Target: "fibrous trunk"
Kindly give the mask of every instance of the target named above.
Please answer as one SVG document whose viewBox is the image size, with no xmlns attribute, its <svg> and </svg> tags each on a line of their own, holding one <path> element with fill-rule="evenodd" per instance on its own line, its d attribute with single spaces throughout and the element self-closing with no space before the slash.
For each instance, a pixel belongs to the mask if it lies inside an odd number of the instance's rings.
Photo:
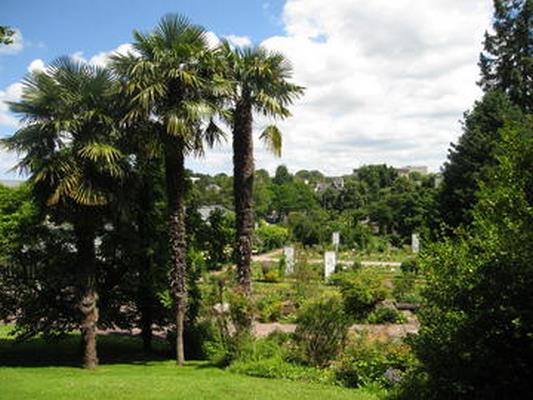
<svg viewBox="0 0 533 400">
<path fill-rule="evenodd" d="M 167 144 L 166 155 L 166 173 L 167 187 L 170 248 L 171 261 L 173 267 L 171 275 L 171 288 L 174 296 L 176 309 L 175 321 L 176 325 L 176 342 L 177 364 L 181 366 L 184 364 L 184 347 L 183 336 L 187 299 L 186 276 L 186 255 L 184 199 L 185 193 L 184 146 L 182 142 L 178 139 L 174 139 L 171 144 Z"/>
<path fill-rule="evenodd" d="M 236 217 L 236 234 L 235 253 L 237 266 L 238 280 L 240 286 L 245 295 L 250 295 L 251 291 L 251 266 L 252 240 L 254 219 L 253 210 L 253 191 L 254 169 L 252 128 L 252 109 L 250 103 L 246 101 L 241 101 L 236 105 L 233 133 L 234 182 L 234 197 Z"/>
<path fill-rule="evenodd" d="M 98 296 L 96 285 L 96 260 L 95 237 L 95 230 L 90 215 L 84 214 L 76 225 L 75 230 L 77 241 L 78 256 L 80 272 L 80 301 L 79 306 L 82 316 L 81 329 L 83 352 L 83 367 L 89 369 L 93 369 L 97 367 L 98 363 L 96 339 L 96 332 L 99 315 L 97 306 Z"/>
</svg>

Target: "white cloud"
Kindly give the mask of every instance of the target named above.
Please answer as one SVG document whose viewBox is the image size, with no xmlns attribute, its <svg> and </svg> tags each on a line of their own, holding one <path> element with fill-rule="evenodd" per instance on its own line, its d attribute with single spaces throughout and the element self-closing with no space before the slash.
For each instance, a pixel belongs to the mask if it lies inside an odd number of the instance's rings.
<svg viewBox="0 0 533 400">
<path fill-rule="evenodd" d="M 101 52 L 94 56 L 89 59 L 89 63 L 94 64 L 100 66 L 105 66 L 109 63 L 111 55 L 116 54 L 125 55 L 129 53 L 134 53 L 136 52 L 131 43 L 125 43 L 112 50 L 108 52 Z"/>
<path fill-rule="evenodd" d="M 251 39 L 247 36 L 227 35 L 223 37 L 233 46 L 236 47 L 245 47 L 253 45 Z"/>
<path fill-rule="evenodd" d="M 219 46 L 221 42 L 219 37 L 213 32 L 211 31 L 207 31 L 209 32 L 206 32 L 205 36 L 207 40 L 207 44 L 209 47 L 209 48 L 213 49 Z"/>
<path fill-rule="evenodd" d="M 6 102 L 14 101 L 18 101 L 20 99 L 22 92 L 22 83 L 18 82 L 8 86 L 4 91 L 0 90 L 0 126 L 6 126 L 11 128 L 16 127 L 19 125 L 17 118 L 10 113 L 8 104 Z"/>
<path fill-rule="evenodd" d="M 448 146 L 461 133 L 458 121 L 480 93 L 475 83 L 478 78 L 477 62 L 484 30 L 490 23 L 491 3 L 484 0 L 434 0 L 430 2 L 423 0 L 336 0 L 334 7 L 321 0 L 288 0 L 284 9 L 283 18 L 286 35 L 269 38 L 263 43 L 265 47 L 283 52 L 294 63 L 294 81 L 307 87 L 305 96 L 292 107 L 293 117 L 280 124 L 284 134 L 284 157 L 278 162 L 259 150 L 257 156 L 258 163 L 271 169 L 279 162 L 285 163 L 293 170 L 301 168 L 317 168 L 332 174 L 348 173 L 351 169 L 362 164 L 385 162 L 397 166 L 405 164 L 426 164 L 436 171 L 445 159 Z"/>
<path fill-rule="evenodd" d="M 293 117 L 279 123 L 284 135 L 283 157 L 278 159 L 268 153 L 258 141 L 256 147 L 256 167 L 272 170 L 280 163 L 286 163 L 292 171 L 303 168 L 322 170 L 329 174 L 347 173 L 362 164 L 385 162 L 392 165 L 426 164 L 436 171 L 445 159 L 449 143 L 456 140 L 460 132 L 459 119 L 481 93 L 475 83 L 478 79 L 477 62 L 484 30 L 489 27 L 491 19 L 491 2 L 484 0 L 335 0 L 333 5 L 322 0 L 287 0 L 281 20 L 287 33 L 266 39 L 262 45 L 285 53 L 294 65 L 294 80 L 307 88 L 305 95 L 291 109 Z M 205 159 L 188 161 L 189 167 L 206 172 L 231 172 L 231 146 L 227 144 L 208 152 Z M 97 64 L 105 63 L 110 51 L 86 58 Z M 260 119 L 256 122 L 257 134 L 267 122 Z M 210 31 L 209 37 L 216 44 L 219 37 Z M 246 38 L 228 35 L 240 39 L 241 44 L 247 44 Z M 2 110 L 0 101 L 0 118 L 6 118 Z M 81 52 L 74 56 L 85 59 Z"/>
<path fill-rule="evenodd" d="M 490 24 L 492 9 L 487 0 L 371 0 L 335 0 L 334 5 L 322 0 L 287 0 L 282 17 L 286 34 L 269 38 L 262 43 L 265 47 L 283 52 L 294 65 L 294 81 L 306 87 L 306 93 L 291 109 L 294 116 L 278 124 L 284 133 L 283 156 L 280 160 L 269 154 L 258 141 L 256 147 L 256 167 L 273 171 L 278 164 L 285 163 L 293 171 L 300 169 L 319 169 L 329 174 L 344 174 L 363 164 L 384 163 L 395 166 L 422 164 L 436 171 L 445 160 L 449 144 L 461 134 L 459 121 L 464 113 L 482 93 L 475 83 L 478 79 L 477 63 L 484 31 Z M 206 160 L 190 160 L 189 167 L 205 172 L 231 171 L 231 146 L 227 144 L 207 153 Z M 266 121 L 258 120 L 256 124 L 256 136 Z"/>
<path fill-rule="evenodd" d="M 16 54 L 23 50 L 25 44 L 23 36 L 20 30 L 16 29 L 14 29 L 14 34 L 12 37 L 13 43 L 12 43 L 8 45 L 1 44 L 0 47 L 0 55 L 7 55 Z"/>
<path fill-rule="evenodd" d="M 44 61 L 41 59 L 34 59 L 30 64 L 27 69 L 30 73 L 38 71 L 44 71 L 46 68 Z"/>
</svg>

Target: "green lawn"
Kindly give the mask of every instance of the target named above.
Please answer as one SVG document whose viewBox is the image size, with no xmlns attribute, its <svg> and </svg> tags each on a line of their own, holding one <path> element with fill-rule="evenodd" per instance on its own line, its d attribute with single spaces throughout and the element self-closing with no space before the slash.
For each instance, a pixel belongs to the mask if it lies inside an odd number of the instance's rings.
<svg viewBox="0 0 533 400">
<path fill-rule="evenodd" d="M 171 360 L 164 360 L 161 353 L 148 356 L 142 354 L 139 348 L 140 343 L 135 339 L 120 337 L 105 337 L 100 340 L 102 365 L 95 371 L 85 371 L 77 366 L 77 336 L 73 336 L 61 343 L 46 344 L 41 340 L 33 340 L 28 343 L 17 344 L 11 339 L 6 337 L 7 327 L 0 327 L 0 399 L 7 399 L 150 399 L 329 399 L 371 400 L 379 397 L 364 391 L 346 389 L 332 386 L 247 377 L 230 373 L 210 366 L 203 362 L 189 362 L 185 368 L 178 368 Z"/>
</svg>

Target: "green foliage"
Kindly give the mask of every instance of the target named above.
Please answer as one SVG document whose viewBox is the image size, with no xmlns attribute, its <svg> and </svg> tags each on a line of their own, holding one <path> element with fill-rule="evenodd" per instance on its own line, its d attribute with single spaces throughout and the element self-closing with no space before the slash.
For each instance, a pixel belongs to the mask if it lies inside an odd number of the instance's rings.
<svg viewBox="0 0 533 400">
<path fill-rule="evenodd" d="M 380 301 L 384 300 L 386 296 L 386 291 L 380 278 L 373 270 L 367 268 L 363 268 L 354 272 L 343 272 L 334 274 L 331 280 L 334 285 L 339 286 L 342 296 L 344 307 L 346 314 L 357 321 L 363 321 Z"/>
<path fill-rule="evenodd" d="M 417 286 L 417 275 L 413 273 L 409 272 L 404 272 L 399 276 L 395 277 L 393 284 L 393 296 L 397 302 L 403 302 L 408 303 L 419 304 L 421 300 L 419 292 L 419 288 Z"/>
<path fill-rule="evenodd" d="M 390 387 L 397 383 L 404 375 L 408 371 L 414 366 L 415 360 L 408 346 L 402 343 L 390 342 L 382 342 L 369 340 L 365 335 L 359 335 L 350 342 L 339 358 L 338 362 L 333 365 L 335 379 L 340 382 L 345 386 L 352 387 L 362 387 L 373 383 L 378 384 L 384 387 Z M 393 375 L 387 379 L 387 373 Z"/>
<path fill-rule="evenodd" d="M 278 268 L 270 264 L 264 263 L 262 264 L 261 265 L 262 279 L 266 282 L 275 282 L 279 281 L 281 275 Z"/>
<path fill-rule="evenodd" d="M 400 312 L 393 307 L 387 306 L 378 307 L 369 314 L 367 318 L 367 322 L 371 324 L 390 324 L 403 323 L 407 322 L 406 317 Z"/>
<path fill-rule="evenodd" d="M 271 224 L 261 221 L 258 228 L 255 232 L 256 236 L 256 247 L 259 252 L 266 252 L 275 249 L 279 248 L 286 244 L 288 239 L 289 235 L 288 229 L 282 226 Z"/>
<path fill-rule="evenodd" d="M 14 30 L 7 26 L 0 26 L 0 45 L 8 45 L 13 43 L 13 36 L 16 32 Z"/>
<path fill-rule="evenodd" d="M 345 342 L 348 330 L 349 324 L 341 299 L 337 296 L 331 295 L 325 296 L 310 301 L 302 307 L 298 314 L 297 321 L 298 325 L 295 334 L 295 340 L 299 349 L 302 353 L 303 361 L 311 365 L 318 366 L 326 366 L 330 361 L 334 360 L 342 348 Z"/>
<path fill-rule="evenodd" d="M 471 111 L 464 114 L 463 133 L 456 144 L 452 145 L 448 155 L 448 159 L 444 166 L 442 187 L 439 196 L 439 207 L 442 221 L 451 228 L 455 228 L 463 224 L 468 224 L 472 219 L 471 212 L 477 201 L 475 193 L 479 189 L 478 181 L 486 176 L 488 170 L 496 164 L 495 148 L 502 138 L 498 130 L 503 127 L 505 121 L 509 119 L 515 120 L 520 118 L 520 111 L 509 99 L 505 94 L 499 91 L 492 91 L 485 94 L 481 100 L 475 103 Z"/>
<path fill-rule="evenodd" d="M 533 2 L 529 0 L 494 0 L 495 13 L 492 22 L 493 32 L 485 32 L 484 49 L 480 56 L 481 81 L 479 83 L 484 91 L 498 89 L 508 94 L 512 102 L 518 105 L 525 111 L 529 113 L 533 112 L 533 82 L 531 78 L 533 73 L 532 52 L 533 37 L 531 33 L 533 16 Z"/>
<path fill-rule="evenodd" d="M 521 123 L 511 123 L 501 132 L 502 143 L 498 150 L 498 165 L 489 172 L 487 179 L 480 184 L 479 202 L 474 211 L 474 220 L 471 228 L 454 239 L 448 239 L 431 247 L 429 252 L 422 259 L 422 267 L 429 282 L 423 292 L 424 301 L 419 316 L 421 327 L 419 335 L 413 338 L 413 348 L 422 365 L 421 369 L 432 398 L 482 399 L 487 398 L 526 398 L 531 392 L 533 379 L 531 337 L 533 330 L 533 317 L 529 305 L 533 303 L 533 271 L 531 261 L 533 257 L 533 175 L 523 171 L 533 171 L 533 121 L 529 118 Z M 413 383 L 410 382 L 406 396 L 413 399 Z"/>
<path fill-rule="evenodd" d="M 405 274 L 410 274 L 410 273 L 414 274 L 418 273 L 419 269 L 418 262 L 416 258 L 408 258 L 402 262 L 400 267 L 401 271 Z"/>
</svg>

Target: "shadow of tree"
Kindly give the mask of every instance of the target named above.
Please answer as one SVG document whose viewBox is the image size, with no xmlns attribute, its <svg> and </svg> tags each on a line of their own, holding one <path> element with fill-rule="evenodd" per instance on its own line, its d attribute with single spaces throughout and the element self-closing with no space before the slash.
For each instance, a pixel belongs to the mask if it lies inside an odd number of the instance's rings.
<svg viewBox="0 0 533 400">
<path fill-rule="evenodd" d="M 35 367 L 62 366 L 81 367 L 82 354 L 80 334 L 70 334 L 65 337 L 59 339 L 45 340 L 41 338 L 33 338 L 23 341 L 18 341 L 12 337 L 0 336 L 0 366 L 23 367 Z M 141 337 L 124 334 L 112 333 L 99 336 L 97 344 L 100 365 L 125 363 L 136 364 L 146 364 L 152 361 L 159 361 L 171 358 L 166 342 L 155 339 L 152 352 L 144 352 Z"/>
</svg>

